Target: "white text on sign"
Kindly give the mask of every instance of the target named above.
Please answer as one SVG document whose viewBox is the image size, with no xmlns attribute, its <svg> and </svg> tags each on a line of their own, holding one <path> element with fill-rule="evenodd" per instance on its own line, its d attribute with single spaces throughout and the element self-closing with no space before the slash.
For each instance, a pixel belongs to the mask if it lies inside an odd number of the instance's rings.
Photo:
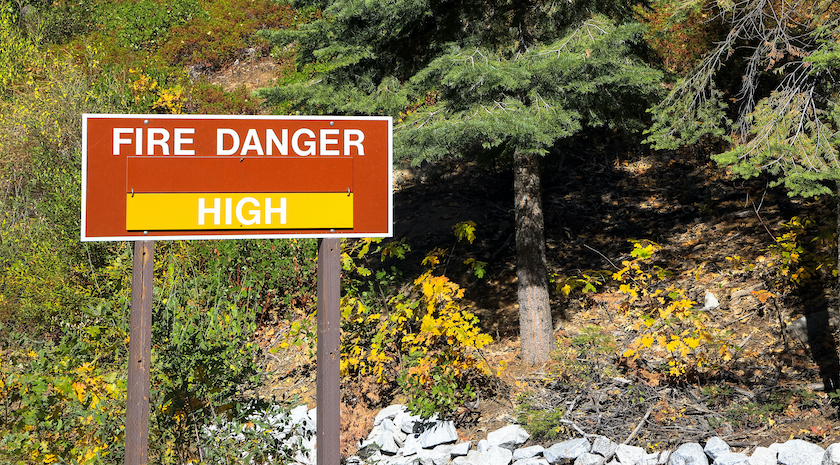
<svg viewBox="0 0 840 465">
<path fill-rule="evenodd" d="M 353 194 L 344 193 L 134 193 L 126 195 L 126 230 L 205 230 L 210 229 L 225 230 L 254 229 L 353 228 Z"/>
<path fill-rule="evenodd" d="M 212 215 L 214 225 L 221 226 L 222 211 L 224 214 L 225 226 L 232 226 L 234 211 L 237 222 L 243 225 L 261 225 L 261 216 L 260 203 L 255 197 L 244 197 L 237 202 L 235 209 L 233 207 L 233 199 L 229 197 L 224 199 L 224 209 L 222 209 L 222 199 L 218 197 L 213 198 L 213 206 L 208 206 L 206 197 L 198 197 L 198 225 L 203 227 L 206 223 L 207 215 Z M 279 225 L 286 225 L 286 198 L 281 196 L 279 208 L 272 207 L 272 197 L 267 197 L 264 202 L 265 206 L 264 213 L 265 225 L 272 225 L 272 215 L 279 214 Z M 246 212 L 242 212 L 248 204 L 253 207 Z"/>
<path fill-rule="evenodd" d="M 318 129 L 300 128 L 290 133 L 289 129 L 280 129 L 279 133 L 270 128 L 259 131 L 255 129 L 240 131 L 229 128 L 216 128 L 215 137 L 215 154 L 225 156 L 271 155 L 322 156 L 365 156 L 364 137 L 364 131 L 357 129 L 323 128 Z M 125 145 L 136 156 L 146 155 L 151 156 L 160 155 L 189 156 L 196 155 L 195 141 L 205 135 L 196 134 L 196 128 L 175 128 L 171 131 L 165 128 L 122 127 L 124 128 L 113 128 L 112 155 L 119 156 Z"/>
</svg>

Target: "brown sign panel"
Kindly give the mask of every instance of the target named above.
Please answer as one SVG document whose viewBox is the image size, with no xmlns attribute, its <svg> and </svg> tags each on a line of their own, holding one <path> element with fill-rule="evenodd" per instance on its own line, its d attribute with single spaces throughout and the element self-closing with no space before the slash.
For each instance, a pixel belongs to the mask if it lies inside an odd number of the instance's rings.
<svg viewBox="0 0 840 465">
<path fill-rule="evenodd" d="M 83 114 L 82 241 L 108 240 L 291 237 L 387 237 L 392 235 L 392 198 L 391 175 L 392 157 L 392 119 L 385 117 L 331 117 L 167 115 L 119 115 Z"/>
</svg>

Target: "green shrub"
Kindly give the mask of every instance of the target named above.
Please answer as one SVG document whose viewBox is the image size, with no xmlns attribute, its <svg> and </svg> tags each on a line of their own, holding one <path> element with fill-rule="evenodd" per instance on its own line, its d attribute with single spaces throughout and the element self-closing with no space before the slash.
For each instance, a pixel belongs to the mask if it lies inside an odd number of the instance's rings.
<svg viewBox="0 0 840 465">
<path fill-rule="evenodd" d="M 413 413 L 428 417 L 435 413 L 452 419 L 480 388 L 492 391 L 492 379 L 496 374 L 480 355 L 480 349 L 492 342 L 492 338 L 480 330 L 478 318 L 461 302 L 465 290 L 444 276 L 436 276 L 431 269 L 417 277 L 410 286 L 399 288 L 395 285 L 394 275 L 384 268 L 374 272 L 365 261 L 379 254 L 381 261 L 390 256 L 403 257 L 408 249 L 403 242 L 392 242 L 386 245 L 376 240 L 365 239 L 345 248 L 342 257 L 345 283 L 341 306 L 343 332 L 341 370 L 346 380 L 374 391 L 378 385 L 382 392 L 356 392 L 357 397 L 387 400 L 395 378 Z"/>
<path fill-rule="evenodd" d="M 278 405 L 265 402 L 254 402 L 246 404 L 238 404 L 231 410 L 229 415 L 218 415 L 214 422 L 202 430 L 201 438 L 204 463 L 224 465 L 235 463 L 276 464 L 281 465 L 294 463 L 297 455 L 308 451 L 304 448 L 304 440 L 311 438 L 311 433 L 301 425 L 292 424 L 288 410 Z"/>
<path fill-rule="evenodd" d="M 25 464 L 32 463 L 121 463 L 122 453 L 126 385 L 125 372 L 127 326 L 125 309 L 119 306 L 88 307 L 77 324 L 64 324 L 62 330 L 64 335 L 59 342 L 33 340 L 2 327 L 7 344 L 0 368 L 0 400 L 7 408 L 0 410 L 0 458 L 5 463 Z"/>
<path fill-rule="evenodd" d="M 183 24 L 204 14 L 198 0 L 139 0 L 102 3 L 100 12 L 102 25 L 105 30 L 112 31 L 116 39 L 120 44 L 133 50 L 154 50 L 165 42 L 169 35 L 170 28 Z"/>
<path fill-rule="evenodd" d="M 11 86 L 24 81 L 31 72 L 27 69 L 38 65 L 42 61 L 36 40 L 31 39 L 22 34 L 17 22 L 18 16 L 15 8 L 8 1 L 0 1 L 0 95 L 6 93 Z"/>
<path fill-rule="evenodd" d="M 268 0 L 209 0 L 204 4 L 206 13 L 172 29 L 172 35 L 178 40 L 170 40 L 160 51 L 173 64 L 199 63 L 212 68 L 219 68 L 245 56 L 246 49 L 252 48 L 261 54 L 268 46 L 267 42 L 255 34 L 259 29 L 289 27 L 293 14 L 289 5 Z"/>
<path fill-rule="evenodd" d="M 532 399 L 527 395 L 521 395 L 519 401 L 516 412 L 517 416 L 517 423 L 521 425 L 530 435 L 532 441 L 554 440 L 566 436 L 570 429 L 561 421 L 565 412 L 564 408 L 559 408 L 548 406 L 536 405 Z"/>
<path fill-rule="evenodd" d="M 190 96 L 188 106 L 190 113 L 197 114 L 240 115 L 251 115 L 260 113 L 258 100 L 251 96 L 245 87 L 241 86 L 229 92 L 224 90 L 221 86 L 211 84 L 199 79 L 190 89 Z"/>
</svg>

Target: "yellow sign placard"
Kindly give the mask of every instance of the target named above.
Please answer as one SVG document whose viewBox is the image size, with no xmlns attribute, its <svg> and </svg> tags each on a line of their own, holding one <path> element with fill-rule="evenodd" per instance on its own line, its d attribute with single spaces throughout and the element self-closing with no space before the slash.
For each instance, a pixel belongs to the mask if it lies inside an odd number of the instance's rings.
<svg viewBox="0 0 840 465">
<path fill-rule="evenodd" d="M 343 193 L 136 193 L 126 195 L 126 230 L 212 230 L 307 229 L 353 229 L 353 194 Z"/>
</svg>

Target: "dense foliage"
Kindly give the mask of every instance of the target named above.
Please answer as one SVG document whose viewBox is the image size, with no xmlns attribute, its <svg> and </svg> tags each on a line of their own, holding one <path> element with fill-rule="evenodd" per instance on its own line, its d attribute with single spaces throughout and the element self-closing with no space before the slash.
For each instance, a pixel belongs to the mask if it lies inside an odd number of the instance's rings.
<svg viewBox="0 0 840 465">
<path fill-rule="evenodd" d="M 323 17 L 293 30 L 267 32 L 263 35 L 280 47 L 296 40 L 298 69 L 308 70 L 313 78 L 263 90 L 260 94 L 283 111 L 334 114 L 383 114 L 395 117 L 395 156 L 419 163 L 444 157 L 480 156 L 512 158 L 518 178 L 515 184 L 520 317 L 525 360 L 534 364 L 545 362 L 551 349 L 551 324 L 546 266 L 538 156 L 547 155 L 558 141 L 578 135 L 583 127 L 607 127 L 629 131 L 642 130 L 644 109 L 658 97 L 661 74 L 640 60 L 642 28 L 631 20 L 632 7 L 624 2 L 578 2 L 562 5 L 537 0 L 520 2 L 401 1 L 385 3 L 341 1 L 297 1 L 299 7 L 322 8 Z"/>
<path fill-rule="evenodd" d="M 812 1 L 795 3 L 763 0 L 752 2 L 676 2 L 670 7 L 683 11 L 703 11 L 709 28 L 720 30 L 721 40 L 708 44 L 703 56 L 673 88 L 668 97 L 653 113 L 655 122 L 650 131 L 650 140 L 663 149 L 693 143 L 705 136 L 725 136 L 734 144 L 732 149 L 716 157 L 717 162 L 730 167 L 735 174 L 748 178 L 765 171 L 775 175 L 794 195 L 811 196 L 832 192 L 840 175 L 837 151 L 838 111 L 836 99 L 837 65 L 837 40 L 840 35 L 837 6 L 832 2 Z"/>
<path fill-rule="evenodd" d="M 219 28 L 244 18 L 225 18 L 228 2 L 0 2 L 0 123 L 2 159 L 0 163 L 0 374 L 0 460 L 6 463 L 122 463 L 125 412 L 128 310 L 130 298 L 131 250 L 127 243 L 79 244 L 81 113 L 166 113 L 209 110 L 254 112 L 254 101 L 243 89 L 230 93 L 201 80 L 190 80 L 177 60 L 168 54 L 175 26 L 185 38 L 197 19 L 216 13 Z M 156 463 L 183 463 L 200 458 L 202 442 L 218 439 L 196 433 L 212 425 L 226 425 L 250 417 L 257 406 L 243 394 L 262 385 L 261 351 L 252 338 L 258 321 L 273 321 L 312 303 L 315 241 L 298 241 L 171 243 L 160 246 L 156 254 L 150 458 Z M 278 26 L 289 19 L 288 9 L 269 2 L 252 2 L 254 7 L 237 13 L 255 16 L 271 10 L 275 15 L 244 24 L 250 31 L 225 36 L 228 45 L 213 48 L 202 59 L 214 64 L 232 62 L 262 42 L 253 34 L 259 26 Z M 249 447 L 258 453 L 263 443 L 217 443 L 213 457 L 237 456 Z M 282 411 L 284 405 L 258 407 Z M 284 460 L 275 451 L 273 460 Z"/>
<path fill-rule="evenodd" d="M 393 116 L 396 156 L 416 164 L 458 157 L 513 163 L 533 185 L 516 190 L 517 231 L 531 231 L 518 247 L 536 252 L 519 261 L 543 290 L 544 310 L 550 310 L 539 186 L 541 157 L 561 153 L 590 127 L 633 133 L 649 127 L 650 140 L 667 149 L 711 136 L 728 138 L 733 149 L 715 158 L 743 177 L 769 170 L 798 195 L 827 193 L 840 176 L 837 148 L 840 112 L 837 106 L 838 16 L 833 2 L 656 1 L 647 6 L 619 0 L 556 2 L 537 0 L 397 0 L 386 2 L 343 0 L 297 0 L 291 5 L 271 0 L 0 0 L 0 303 L 0 461 L 7 463 L 120 463 L 123 453 L 131 250 L 127 243 L 79 243 L 82 113 L 257 113 L 262 112 Z M 150 453 L 153 463 L 226 463 L 248 454 L 256 461 L 289 461 L 298 448 L 252 427 L 267 411 L 281 415 L 294 399 L 256 398 L 265 381 L 264 361 L 280 349 L 314 348 L 315 240 L 169 242 L 156 247 Z M 397 268 L 410 249 L 406 242 L 348 241 L 343 245 L 342 376 L 356 403 L 375 407 L 403 396 L 417 414 L 466 418 L 473 400 L 493 393 L 499 369 L 481 355 L 491 340 L 445 265 L 456 259 L 478 280 L 486 273 L 485 263 L 461 251 L 475 240 L 476 223 L 459 222 L 452 247 L 431 249 L 410 275 Z M 596 326 L 558 343 L 566 374 L 615 377 L 611 356 L 631 365 L 656 360 L 655 378 L 682 384 L 726 365 L 734 349 L 682 289 L 663 285 L 666 271 L 652 264 L 657 245 L 638 241 L 622 268 L 559 280 L 557 295 L 612 285 L 625 299 L 621 307 L 632 342 L 623 347 Z M 806 253 L 803 243 L 835 240 L 795 217 L 775 245 L 778 281 L 789 287 L 830 268 L 823 255 Z M 252 95 L 243 87 L 227 91 L 204 76 L 239 62 L 273 58 L 284 72 L 276 85 Z M 284 329 L 288 339 L 268 353 L 255 335 L 269 324 Z M 547 437 L 563 411 L 535 413 L 524 407 L 522 416 L 544 424 Z M 549 316 L 546 345 L 536 350 L 542 362 L 557 345 Z M 579 363 L 583 351 L 598 361 Z M 758 299 L 774 299 L 771 291 L 761 291 Z"/>
</svg>

